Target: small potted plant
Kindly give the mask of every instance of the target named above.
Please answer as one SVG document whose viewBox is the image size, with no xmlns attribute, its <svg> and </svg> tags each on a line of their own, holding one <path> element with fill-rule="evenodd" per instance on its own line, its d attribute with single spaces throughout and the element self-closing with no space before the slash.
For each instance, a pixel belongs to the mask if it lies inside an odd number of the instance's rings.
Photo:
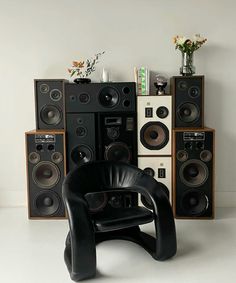
<svg viewBox="0 0 236 283">
<path fill-rule="evenodd" d="M 173 38 L 173 41 L 175 45 L 175 49 L 179 49 L 181 51 L 182 55 L 182 65 L 180 69 L 180 73 L 183 75 L 191 75 L 195 73 L 195 68 L 193 65 L 193 53 L 203 45 L 207 40 L 207 39 L 200 36 L 200 34 L 196 34 L 192 39 L 187 38 L 183 36 L 178 36 L 178 35 Z"/>
<path fill-rule="evenodd" d="M 85 60 L 75 61 L 72 62 L 72 65 L 68 70 L 70 77 L 76 76 L 76 78 L 74 80 L 75 83 L 90 83 L 91 81 L 91 79 L 87 77 L 92 74 L 95 70 L 95 65 L 99 63 L 99 59 L 105 52 L 104 50 L 103 52 L 95 54 L 92 58 L 89 58 Z"/>
</svg>

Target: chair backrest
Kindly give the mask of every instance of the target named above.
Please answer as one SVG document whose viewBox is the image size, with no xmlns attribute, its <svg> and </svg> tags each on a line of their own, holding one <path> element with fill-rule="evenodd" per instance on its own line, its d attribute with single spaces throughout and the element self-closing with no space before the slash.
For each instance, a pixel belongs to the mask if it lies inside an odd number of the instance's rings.
<svg viewBox="0 0 236 283">
<path fill-rule="evenodd" d="M 132 188 L 140 177 L 144 175 L 143 171 L 135 166 L 120 162 L 104 161 L 97 161 L 95 162 L 87 163 L 75 169 L 66 176 L 64 183 L 65 184 L 69 185 L 71 192 L 75 192 L 84 195 L 89 193 L 119 189 Z"/>
</svg>

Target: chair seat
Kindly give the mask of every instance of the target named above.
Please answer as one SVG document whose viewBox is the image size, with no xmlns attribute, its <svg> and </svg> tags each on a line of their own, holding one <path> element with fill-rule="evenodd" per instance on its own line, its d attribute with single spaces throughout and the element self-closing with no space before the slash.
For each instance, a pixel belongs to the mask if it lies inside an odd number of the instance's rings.
<svg viewBox="0 0 236 283">
<path fill-rule="evenodd" d="M 136 206 L 138 207 L 124 208 L 110 208 L 109 210 L 99 213 L 95 214 L 92 219 L 94 223 L 95 229 L 98 232 L 103 232 L 116 230 L 123 229 L 148 223 L 153 221 L 153 213 L 149 210 L 143 207 L 140 207 Z"/>
</svg>

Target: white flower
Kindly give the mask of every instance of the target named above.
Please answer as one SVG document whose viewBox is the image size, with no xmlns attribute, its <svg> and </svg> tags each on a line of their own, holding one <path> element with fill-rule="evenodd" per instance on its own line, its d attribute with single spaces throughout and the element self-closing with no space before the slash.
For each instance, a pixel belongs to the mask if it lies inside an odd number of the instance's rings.
<svg viewBox="0 0 236 283">
<path fill-rule="evenodd" d="M 179 36 L 178 38 L 177 36 L 176 44 L 179 45 L 183 45 L 187 39 L 187 38 L 183 36 Z"/>
<path fill-rule="evenodd" d="M 201 37 L 200 34 L 195 34 L 193 38 L 193 40 L 196 44 L 197 42 L 201 43 L 205 41 L 205 38 Z"/>
</svg>

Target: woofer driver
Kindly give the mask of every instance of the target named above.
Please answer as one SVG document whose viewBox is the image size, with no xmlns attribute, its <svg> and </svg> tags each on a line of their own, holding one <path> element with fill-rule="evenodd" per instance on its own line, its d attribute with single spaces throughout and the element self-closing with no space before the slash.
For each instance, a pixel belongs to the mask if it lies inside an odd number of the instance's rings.
<svg viewBox="0 0 236 283">
<path fill-rule="evenodd" d="M 119 93 L 115 88 L 107 86 L 102 89 L 99 94 L 99 101 L 102 106 L 107 107 L 113 107 L 118 103 L 119 99 Z"/>
<path fill-rule="evenodd" d="M 125 143 L 121 142 L 115 142 L 113 143 L 112 143 L 106 147 L 104 155 L 105 159 L 105 160 L 118 161 L 129 162 L 131 158 L 131 155 L 129 147 Z"/>
<path fill-rule="evenodd" d="M 93 213 L 99 212 L 100 211 L 107 205 L 108 199 L 107 193 L 103 192 L 100 192 L 96 193 L 89 193 L 85 195 L 85 197 L 88 203 L 89 207 L 89 211 Z"/>
<path fill-rule="evenodd" d="M 36 209 L 38 214 L 41 216 L 51 216 L 55 214 L 57 212 L 61 205 L 60 198 L 56 193 L 50 190 L 48 191 L 42 191 L 36 196 L 34 201 L 34 205 Z"/>
<path fill-rule="evenodd" d="M 144 147 L 145 147 L 151 150 L 158 150 L 163 148 L 168 143 L 169 139 L 169 131 L 165 124 L 164 124 L 160 122 L 148 122 L 141 128 L 140 133 L 140 140 Z"/>
<path fill-rule="evenodd" d="M 184 211 L 186 215 L 191 216 L 199 216 L 203 215 L 208 208 L 209 204 L 209 201 L 207 196 L 202 191 L 195 189 L 191 189 L 187 191 L 186 191 L 183 196 L 181 200 L 181 206 Z"/>
<path fill-rule="evenodd" d="M 177 114 L 180 120 L 186 123 L 192 123 L 198 120 L 200 116 L 200 112 L 199 108 L 196 104 L 187 102 L 180 105 L 177 110 Z"/>
<path fill-rule="evenodd" d="M 60 123 L 62 118 L 62 112 L 60 108 L 56 106 L 52 105 L 46 105 L 41 109 L 40 113 L 40 117 L 43 123 L 47 124 L 48 125 L 56 125 Z"/>
<path fill-rule="evenodd" d="M 181 181 L 187 186 L 192 187 L 198 187 L 202 185 L 207 181 L 209 174 L 208 167 L 201 161 L 196 159 L 192 159 L 183 163 L 180 169 L 179 173 Z"/>
<path fill-rule="evenodd" d="M 75 164 L 79 166 L 83 164 L 93 160 L 93 152 L 91 148 L 89 146 L 85 145 L 82 144 L 77 146 L 72 150 L 71 155 L 72 160 Z"/>
<path fill-rule="evenodd" d="M 47 161 L 41 161 L 33 168 L 32 175 L 33 180 L 36 185 L 41 188 L 51 188 L 55 186 L 58 182 L 60 179 L 60 172 L 58 168 L 54 163 Z"/>
</svg>

